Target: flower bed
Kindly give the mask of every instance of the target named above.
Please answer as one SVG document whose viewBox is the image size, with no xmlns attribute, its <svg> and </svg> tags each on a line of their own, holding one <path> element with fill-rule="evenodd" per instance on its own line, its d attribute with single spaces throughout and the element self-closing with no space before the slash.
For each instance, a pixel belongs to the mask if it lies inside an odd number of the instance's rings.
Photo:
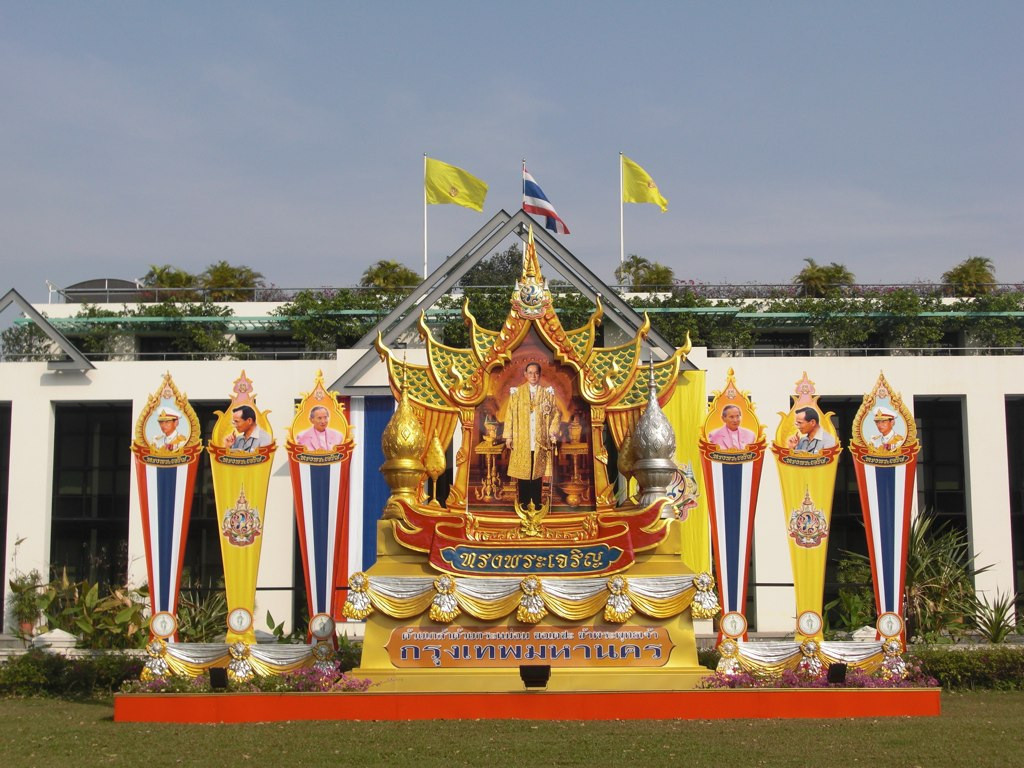
<svg viewBox="0 0 1024 768">
<path fill-rule="evenodd" d="M 260 692 L 275 693 L 309 692 L 322 693 L 355 692 L 367 691 L 371 685 L 370 680 L 353 677 L 342 671 L 337 663 L 329 667 L 309 667 L 282 674 L 262 677 L 258 676 L 244 682 L 229 681 L 227 691 L 234 693 L 256 693 Z M 123 682 L 120 693 L 214 693 L 208 672 L 193 678 L 172 675 L 148 680 L 130 680 Z"/>
<path fill-rule="evenodd" d="M 822 689 L 826 688 L 881 689 L 922 688 L 938 687 L 939 683 L 936 679 L 924 674 L 917 665 L 908 665 L 908 674 L 904 679 L 888 678 L 878 674 L 872 674 L 855 668 L 849 669 L 842 683 L 829 683 L 827 673 L 812 675 L 803 674 L 797 671 L 784 671 L 779 678 L 759 677 L 746 672 L 730 675 L 716 672 L 703 679 L 699 687 L 706 690 L 725 689 L 780 689 L 807 688 Z"/>
</svg>

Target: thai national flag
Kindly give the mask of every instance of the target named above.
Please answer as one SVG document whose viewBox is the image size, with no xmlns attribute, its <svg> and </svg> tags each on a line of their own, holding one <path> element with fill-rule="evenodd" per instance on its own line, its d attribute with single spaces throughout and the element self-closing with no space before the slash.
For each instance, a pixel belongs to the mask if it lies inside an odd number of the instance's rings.
<svg viewBox="0 0 1024 768">
<path fill-rule="evenodd" d="M 532 176 L 527 170 L 524 163 L 523 170 L 523 210 L 532 214 L 545 217 L 546 221 L 545 227 L 558 234 L 570 234 L 569 230 Z"/>
</svg>

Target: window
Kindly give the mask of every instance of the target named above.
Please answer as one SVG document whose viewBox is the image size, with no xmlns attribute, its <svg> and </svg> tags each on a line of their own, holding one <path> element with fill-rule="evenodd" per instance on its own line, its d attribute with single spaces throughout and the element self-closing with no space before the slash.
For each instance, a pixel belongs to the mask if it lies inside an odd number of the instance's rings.
<svg viewBox="0 0 1024 768">
<path fill-rule="evenodd" d="M 190 521 L 183 562 L 182 587 L 193 585 L 203 589 L 219 588 L 223 581 L 223 566 L 220 545 L 220 518 L 215 503 L 209 457 L 204 453 L 201 457 L 198 465 L 191 510 Z M 191 402 L 198 417 L 203 445 L 208 441 L 218 417 L 213 412 L 227 408 L 226 402 Z"/>
<path fill-rule="evenodd" d="M 824 601 L 826 605 L 839 596 L 838 569 L 839 562 L 847 551 L 866 555 L 868 550 L 859 490 L 852 455 L 848 447 L 853 423 L 862 402 L 862 397 L 823 397 L 818 401 L 822 413 L 835 412 L 832 421 L 840 442 L 844 449 L 839 458 L 831 513 L 828 550 L 826 562 Z M 870 580 L 861 586 L 871 590 L 872 586 Z M 856 585 L 841 585 L 848 589 Z"/>
<path fill-rule="evenodd" d="M 304 343 L 291 336 L 270 334 L 252 334 L 244 335 L 239 334 L 235 337 L 237 342 L 246 346 L 250 352 L 260 357 L 264 356 L 279 360 L 301 359 L 306 349 Z"/>
<path fill-rule="evenodd" d="M 132 431 L 130 404 L 55 404 L 54 476 L 50 557 L 51 567 L 57 574 L 66 567 L 69 579 L 112 584 L 123 584 L 127 577 L 131 457 L 130 446 Z"/>
<path fill-rule="evenodd" d="M 1024 608 L 1024 436 L 1024 397 L 1015 397 L 1006 399 L 1006 420 L 1010 509 L 1010 515 L 1014 578 L 1014 589 L 1018 596 L 1018 615 Z"/>
<path fill-rule="evenodd" d="M 804 356 L 809 355 L 812 344 L 810 331 L 804 330 L 777 330 L 758 332 L 753 348 L 769 355 Z"/>
<path fill-rule="evenodd" d="M 7 563 L 6 547 L 7 531 L 10 460 L 11 412 L 10 403 L 0 404 L 0 559 L 0 563 Z M 6 606 L 6 580 L 0 586 L 0 606 Z"/>
<path fill-rule="evenodd" d="M 917 481 L 918 508 L 920 512 L 934 512 L 937 526 L 948 525 L 963 531 L 968 531 L 964 451 L 963 399 L 959 397 L 941 398 L 914 398 L 914 411 L 921 448 L 918 458 Z"/>
</svg>

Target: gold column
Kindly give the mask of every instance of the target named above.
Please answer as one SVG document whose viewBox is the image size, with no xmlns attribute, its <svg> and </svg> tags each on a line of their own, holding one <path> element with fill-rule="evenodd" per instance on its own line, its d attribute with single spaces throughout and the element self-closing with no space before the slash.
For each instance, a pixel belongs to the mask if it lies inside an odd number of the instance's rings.
<svg viewBox="0 0 1024 768">
<path fill-rule="evenodd" d="M 593 473 L 596 495 L 596 507 L 598 511 L 606 511 L 612 509 L 615 504 L 614 487 L 609 479 L 608 466 L 608 454 L 604 444 L 605 411 L 604 407 L 591 406 L 591 415 L 592 443 L 594 461 L 593 466 Z"/>
<path fill-rule="evenodd" d="M 447 507 L 453 511 L 465 508 L 470 474 L 470 464 L 475 435 L 475 408 L 460 408 L 460 419 L 462 423 L 462 439 L 460 447 L 455 458 L 456 468 L 454 481 L 449 493 Z"/>
</svg>

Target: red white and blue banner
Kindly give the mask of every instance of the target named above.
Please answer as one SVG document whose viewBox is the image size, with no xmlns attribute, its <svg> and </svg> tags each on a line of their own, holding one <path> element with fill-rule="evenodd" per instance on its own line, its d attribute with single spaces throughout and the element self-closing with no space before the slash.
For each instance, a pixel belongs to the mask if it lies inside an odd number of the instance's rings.
<svg viewBox="0 0 1024 768">
<path fill-rule="evenodd" d="M 907 551 L 916 472 L 916 459 L 920 448 L 914 418 L 898 393 L 894 393 L 882 373 L 871 392 L 866 395 L 854 420 L 850 447 L 853 455 L 872 568 L 878 615 L 895 614 L 902 621 Z"/>
<path fill-rule="evenodd" d="M 333 623 L 336 589 L 347 574 L 349 489 L 350 466 L 354 447 L 351 427 L 336 393 L 327 391 L 319 371 L 313 390 L 299 402 L 286 446 L 288 455 L 300 548 L 302 553 L 310 620 L 310 635 L 319 636 L 319 623 Z"/>
<path fill-rule="evenodd" d="M 722 612 L 721 633 L 735 637 L 744 637 L 746 633 L 745 613 L 752 535 L 762 468 L 767 441 L 748 394 L 740 391 L 735 383 L 734 372 L 730 368 L 725 386 L 720 392 L 715 392 L 702 428 L 699 443 L 711 525 L 712 540 Z"/>
<path fill-rule="evenodd" d="M 545 218 L 545 228 L 559 234 L 570 234 L 570 231 L 542 190 L 528 171 L 524 161 L 523 166 L 523 211 Z"/>
<path fill-rule="evenodd" d="M 132 446 L 137 476 L 151 605 L 150 629 L 153 636 L 168 639 L 177 638 L 176 612 L 197 467 L 202 450 L 198 420 L 185 395 L 178 391 L 168 372 L 159 389 L 149 397 L 136 423 Z"/>
</svg>

